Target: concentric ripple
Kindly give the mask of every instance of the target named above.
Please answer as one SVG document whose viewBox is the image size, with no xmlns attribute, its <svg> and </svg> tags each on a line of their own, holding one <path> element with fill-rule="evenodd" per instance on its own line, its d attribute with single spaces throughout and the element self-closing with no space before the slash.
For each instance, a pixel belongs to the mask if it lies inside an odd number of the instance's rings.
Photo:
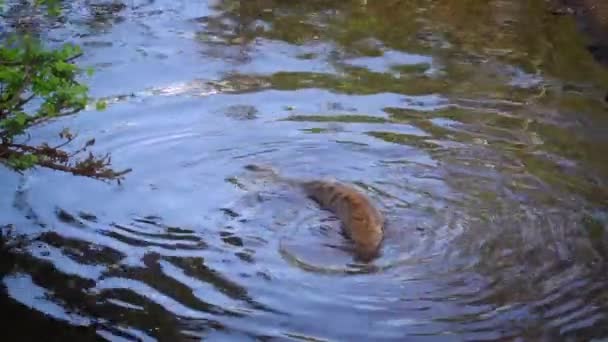
<svg viewBox="0 0 608 342">
<path fill-rule="evenodd" d="M 82 64 L 94 65 L 99 72 L 89 80 L 93 95 L 108 100 L 108 109 L 55 120 L 33 131 L 30 142 L 55 141 L 58 131 L 67 126 L 79 134 L 73 148 L 95 136 L 95 152 L 111 152 L 115 168 L 134 168 L 121 185 L 103 183 L 45 170 L 34 170 L 22 176 L 1 170 L 6 196 L 0 196 L 2 252 L 11 265 L 0 264 L 2 284 L 9 299 L 66 324 L 91 328 L 103 339 L 144 341 L 221 340 L 293 340 L 586 341 L 608 336 L 607 215 L 605 108 L 597 99 L 605 75 L 584 59 L 578 45 L 561 45 L 563 41 L 578 42 L 567 24 L 539 12 L 543 1 L 469 2 L 470 11 L 445 1 L 203 2 L 160 0 L 119 5 L 70 3 L 63 24 L 42 33 L 53 42 L 73 40 L 86 46 Z M 298 179 L 334 178 L 354 184 L 371 197 L 388 219 L 380 257 L 368 264 L 357 264 L 337 219 L 294 188 L 244 170 L 251 163 L 271 165 L 284 175 Z"/>
</svg>

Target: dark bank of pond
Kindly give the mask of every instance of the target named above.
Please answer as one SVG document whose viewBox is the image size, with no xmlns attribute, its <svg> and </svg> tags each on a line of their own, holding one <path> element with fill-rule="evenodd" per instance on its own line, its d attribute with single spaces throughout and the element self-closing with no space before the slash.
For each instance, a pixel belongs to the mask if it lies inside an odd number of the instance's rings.
<svg viewBox="0 0 608 342">
<path fill-rule="evenodd" d="M 552 3 L 553 7 L 552 10 L 555 15 L 572 15 L 576 20 L 578 29 L 587 36 L 587 48 L 597 61 L 608 67 L 608 2 L 599 0 L 554 0 Z M 606 100 L 608 103 L 608 93 Z"/>
<path fill-rule="evenodd" d="M 15 336 L 55 336 L 60 332 L 113 341 L 250 340 L 398 340 L 459 341 L 463 340 L 590 341 L 608 337 L 607 223 L 608 219 L 608 113 L 604 98 L 608 83 L 608 71 L 592 57 L 573 17 L 553 14 L 545 1 L 423 1 L 236 1 L 136 0 L 128 2 L 66 1 L 60 21 L 33 17 L 31 28 L 51 45 L 69 41 L 84 46 L 83 66 L 94 66 L 98 72 L 88 80 L 93 96 L 108 100 L 107 111 L 88 110 L 32 131 L 32 142 L 54 139 L 64 126 L 78 132 L 81 142 L 96 137 L 96 152 L 112 152 L 115 167 L 135 169 L 122 185 L 110 185 L 45 170 L 18 175 L 2 169 L 0 207 L 3 237 L 2 307 Z M 294 190 L 247 172 L 242 166 L 252 163 L 269 164 L 287 176 L 307 178 L 332 177 L 355 184 L 378 204 L 388 219 L 385 244 L 372 272 L 362 270 L 353 260 L 334 220 Z M 1 19 L 4 26 L 28 10 L 18 6 Z"/>
</svg>

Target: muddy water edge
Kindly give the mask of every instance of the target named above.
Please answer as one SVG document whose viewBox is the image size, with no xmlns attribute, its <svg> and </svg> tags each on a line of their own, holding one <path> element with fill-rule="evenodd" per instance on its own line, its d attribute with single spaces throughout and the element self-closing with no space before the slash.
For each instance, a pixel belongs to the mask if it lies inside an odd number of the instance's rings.
<svg viewBox="0 0 608 342">
<path fill-rule="evenodd" d="M 604 1 L 592 0 L 554 0 L 552 3 L 552 12 L 558 15 L 571 15 L 576 19 L 579 30 L 588 37 L 587 48 L 599 62 L 608 67 L 608 3 Z M 608 103 L 608 90 L 606 100 Z"/>
</svg>

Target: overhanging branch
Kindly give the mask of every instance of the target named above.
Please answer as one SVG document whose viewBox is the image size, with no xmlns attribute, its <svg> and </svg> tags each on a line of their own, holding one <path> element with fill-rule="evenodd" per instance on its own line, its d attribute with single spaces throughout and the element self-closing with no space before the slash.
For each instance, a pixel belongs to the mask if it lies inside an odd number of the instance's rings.
<svg viewBox="0 0 608 342">
<path fill-rule="evenodd" d="M 115 171 L 110 168 L 111 158 L 108 154 L 101 156 L 96 156 L 90 153 L 86 158 L 70 162 L 74 155 L 59 149 L 51 147 L 45 144 L 38 146 L 32 146 L 20 144 L 0 144 L 0 161 L 6 161 L 12 157 L 23 157 L 27 155 L 34 155 L 38 158 L 37 165 L 58 171 L 66 172 L 71 174 L 105 181 L 114 180 L 120 182 L 126 174 L 133 170 L 130 168 L 119 171 Z M 85 151 L 87 147 L 92 145 L 91 139 L 80 149 L 76 152 L 81 152 Z"/>
</svg>

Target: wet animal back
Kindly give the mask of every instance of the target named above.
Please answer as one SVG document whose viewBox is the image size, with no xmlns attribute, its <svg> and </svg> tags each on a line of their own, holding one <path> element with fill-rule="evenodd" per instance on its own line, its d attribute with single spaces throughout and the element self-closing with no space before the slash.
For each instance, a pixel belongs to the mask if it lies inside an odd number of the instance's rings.
<svg viewBox="0 0 608 342">
<path fill-rule="evenodd" d="M 382 215 L 372 204 L 366 196 L 350 186 L 335 182 L 318 181 L 304 182 L 302 185 L 307 195 L 319 203 L 322 208 L 332 211 L 342 222 L 343 229 L 346 234 L 355 244 L 357 253 L 361 259 L 368 260 L 375 256 L 383 237 L 384 223 L 384 219 Z"/>
</svg>

